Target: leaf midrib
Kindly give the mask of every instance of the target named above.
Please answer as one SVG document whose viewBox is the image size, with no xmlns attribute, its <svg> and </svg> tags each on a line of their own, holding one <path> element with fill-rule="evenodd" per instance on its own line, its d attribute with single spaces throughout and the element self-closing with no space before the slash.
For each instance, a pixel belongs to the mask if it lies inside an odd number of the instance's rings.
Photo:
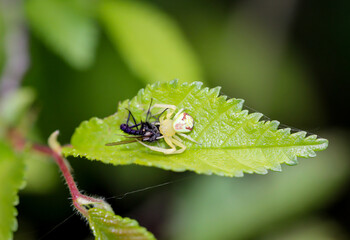
<svg viewBox="0 0 350 240">
<path fill-rule="evenodd" d="M 268 148 L 292 148 L 301 147 L 316 146 L 324 144 L 325 143 L 316 143 L 312 144 L 297 144 L 279 145 L 260 146 L 243 146 L 225 147 L 216 147 L 198 148 L 190 148 L 185 151 L 197 150 L 216 149 L 222 150 L 241 149 L 252 149 L 257 148 L 255 149 Z"/>
<path fill-rule="evenodd" d="M 255 149 L 282 148 L 289 148 L 308 147 L 318 146 L 326 143 L 315 143 L 313 144 L 299 144 L 295 145 L 295 144 L 283 145 L 279 145 L 259 146 L 244 146 L 224 147 L 217 147 L 197 148 L 189 148 L 185 150 L 187 151 L 191 151 L 210 150 L 223 150 L 227 151 L 230 150 Z M 65 146 L 65 149 L 69 149 L 69 155 L 72 151 L 77 149 L 73 146 Z M 85 149 L 92 149 L 91 146 L 90 147 L 82 148 Z M 135 150 L 134 148 L 133 150 L 129 150 L 134 152 Z"/>
</svg>

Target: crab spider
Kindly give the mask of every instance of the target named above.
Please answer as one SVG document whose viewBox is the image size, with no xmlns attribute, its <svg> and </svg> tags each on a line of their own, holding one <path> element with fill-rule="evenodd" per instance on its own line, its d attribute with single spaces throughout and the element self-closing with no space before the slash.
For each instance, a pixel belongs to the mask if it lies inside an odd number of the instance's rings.
<svg viewBox="0 0 350 240">
<path fill-rule="evenodd" d="M 159 122 L 155 124 L 159 126 L 159 130 L 163 137 L 165 141 L 170 147 L 169 149 L 162 148 L 160 147 L 150 146 L 146 144 L 139 140 L 137 140 L 139 143 L 150 149 L 154 151 L 161 152 L 165 154 L 178 154 L 184 152 L 187 147 L 183 144 L 183 140 L 179 136 L 183 137 L 193 142 L 198 143 L 193 139 L 185 134 L 184 133 L 191 132 L 193 128 L 194 122 L 193 118 L 182 109 L 177 112 L 173 118 L 172 117 L 175 112 L 177 107 L 173 105 L 160 104 L 156 104 L 151 108 L 162 108 L 161 114 L 167 109 L 171 110 L 164 116 L 159 116 Z M 179 147 L 180 149 L 175 148 Z"/>
</svg>

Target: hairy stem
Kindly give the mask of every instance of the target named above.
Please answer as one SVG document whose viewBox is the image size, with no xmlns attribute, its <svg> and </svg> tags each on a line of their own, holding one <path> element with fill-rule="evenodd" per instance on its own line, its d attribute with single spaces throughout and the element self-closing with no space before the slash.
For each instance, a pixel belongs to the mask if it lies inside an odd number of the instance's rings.
<svg viewBox="0 0 350 240">
<path fill-rule="evenodd" d="M 71 173 L 71 168 L 68 161 L 63 157 L 60 150 L 60 146 L 57 140 L 58 130 L 50 136 L 49 141 L 49 146 L 38 144 L 37 143 L 31 144 L 31 149 L 36 152 L 50 156 L 55 160 L 61 171 L 69 189 L 72 199 L 74 207 L 84 216 L 87 217 L 89 207 L 96 207 L 105 209 L 109 211 L 113 212 L 109 205 L 102 199 L 88 196 L 81 194 L 73 177 Z M 23 150 L 26 144 L 25 139 L 15 130 L 9 131 L 8 136 L 14 147 L 18 150 Z"/>
</svg>

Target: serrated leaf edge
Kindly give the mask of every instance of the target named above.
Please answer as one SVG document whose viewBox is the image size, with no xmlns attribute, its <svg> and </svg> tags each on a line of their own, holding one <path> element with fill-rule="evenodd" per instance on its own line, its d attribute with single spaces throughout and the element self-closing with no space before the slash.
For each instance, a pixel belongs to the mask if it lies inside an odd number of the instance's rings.
<svg viewBox="0 0 350 240">
<path fill-rule="evenodd" d="M 295 141 L 301 141 L 310 145 L 302 144 L 300 146 L 315 146 L 315 149 L 309 149 L 301 155 L 300 153 L 293 156 L 287 156 L 289 160 L 285 161 L 285 164 L 290 165 L 296 165 L 298 162 L 297 158 L 299 157 L 304 158 L 315 157 L 316 155 L 315 151 L 320 151 L 326 149 L 328 145 L 328 140 L 321 138 L 319 138 L 315 135 L 306 136 L 308 132 L 302 131 L 291 134 L 291 128 L 284 128 L 278 129 L 280 122 L 276 120 L 268 121 L 262 121 L 260 120 L 264 115 L 258 112 L 249 113 L 249 111 L 245 109 L 243 111 L 244 99 L 239 99 L 231 98 L 227 100 L 227 96 L 220 94 L 221 87 L 217 87 L 210 89 L 208 87 L 202 88 L 203 84 L 202 82 L 194 82 L 190 83 L 181 83 L 180 87 L 194 87 L 190 91 L 196 90 L 201 92 L 201 94 L 207 94 L 212 95 L 217 98 L 218 101 L 225 100 L 225 105 L 228 106 L 236 102 L 237 106 L 234 110 L 256 123 L 262 122 L 261 123 L 268 126 L 268 129 L 276 132 Z M 158 82 L 146 86 L 146 88 L 140 89 L 136 96 L 130 100 L 124 100 L 126 101 L 130 101 L 130 104 L 141 102 L 146 91 L 169 87 L 175 88 L 179 87 L 179 81 L 175 79 L 169 82 Z M 273 171 L 281 171 L 281 162 L 277 165 L 266 168 L 257 169 L 254 171 L 237 171 L 233 174 L 229 174 L 224 172 L 215 172 L 215 174 L 223 176 L 234 176 L 238 177 L 243 176 L 243 172 L 250 173 L 267 174 L 269 169 Z M 76 153 L 72 148 L 65 148 L 63 152 L 66 156 L 83 157 L 92 160 L 97 160 L 99 159 L 91 154 L 88 158 L 86 154 Z M 104 122 L 100 119 L 95 117 L 87 121 L 85 121 L 77 128 L 77 132 L 91 121 L 101 124 Z M 204 174 L 211 175 L 214 171 L 200 171 L 187 166 L 187 170 L 193 171 L 199 174 Z M 169 168 L 148 162 L 147 166 L 151 166 L 160 167 L 167 170 L 171 170 Z M 270 145 L 265 147 L 268 148 L 274 148 L 291 147 L 287 145 L 279 146 Z M 121 164 L 124 165 L 137 162 L 137 158 L 132 158 L 129 162 Z M 185 171 L 185 168 L 177 167 L 179 168 L 170 168 L 174 171 Z M 119 165 L 112 162 L 113 158 L 104 158 L 109 162 L 115 165 Z M 250 148 L 265 148 L 261 146 L 253 146 Z M 199 149 L 189 149 L 185 151 L 201 150 Z M 295 144 L 294 144 L 290 146 L 299 146 Z M 222 147 L 218 147 L 218 149 L 223 149 Z M 249 147 L 241 147 L 245 149 Z M 215 149 L 214 147 L 209 149 Z"/>
</svg>

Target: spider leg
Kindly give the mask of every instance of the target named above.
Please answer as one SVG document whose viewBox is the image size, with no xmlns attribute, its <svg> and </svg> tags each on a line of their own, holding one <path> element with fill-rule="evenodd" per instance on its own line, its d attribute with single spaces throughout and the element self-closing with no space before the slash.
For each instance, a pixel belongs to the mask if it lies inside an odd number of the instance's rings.
<svg viewBox="0 0 350 240">
<path fill-rule="evenodd" d="M 175 112 L 175 110 L 171 110 L 173 111 L 169 111 L 166 117 L 167 119 L 171 119 L 171 117 Z"/>
<path fill-rule="evenodd" d="M 186 146 L 179 141 L 175 139 L 170 140 L 176 145 L 180 147 L 180 149 L 175 151 L 176 152 L 171 153 L 174 154 L 178 154 L 184 152 L 186 148 Z"/>
<path fill-rule="evenodd" d="M 172 137 L 164 137 L 165 142 L 170 146 L 172 151 L 168 154 L 170 154 L 174 153 L 176 150 L 176 148 L 174 144 L 173 145 Z"/>
<path fill-rule="evenodd" d="M 197 144 L 202 145 L 202 144 L 196 141 L 189 136 L 183 133 L 176 133 L 179 135 L 182 137 L 183 137 Z"/>
<path fill-rule="evenodd" d="M 168 112 L 167 117 L 168 119 L 171 118 L 172 115 L 175 111 L 177 107 L 175 105 L 161 104 L 154 104 L 152 108 L 152 109 L 155 108 L 166 108 L 172 110 Z"/>
<path fill-rule="evenodd" d="M 160 136 L 156 138 L 156 140 L 164 138 L 164 136 Z M 158 147 L 161 148 L 159 141 L 156 142 Z"/>
<path fill-rule="evenodd" d="M 183 142 L 183 140 L 179 137 L 175 135 L 172 137 L 174 138 L 180 142 Z"/>
<path fill-rule="evenodd" d="M 163 104 L 155 104 L 152 106 L 152 110 L 154 108 L 168 108 L 173 110 L 174 111 L 175 111 L 177 107 L 175 105 Z"/>
<path fill-rule="evenodd" d="M 173 119 L 176 119 L 179 115 L 180 114 L 186 109 L 182 108 L 176 113 L 176 114 Z"/>
<path fill-rule="evenodd" d="M 175 151 L 172 149 L 165 149 L 160 147 L 150 146 L 146 144 L 139 140 L 136 141 L 138 142 L 144 146 L 152 150 L 153 151 L 161 152 L 165 154 L 171 154 Z"/>
</svg>

